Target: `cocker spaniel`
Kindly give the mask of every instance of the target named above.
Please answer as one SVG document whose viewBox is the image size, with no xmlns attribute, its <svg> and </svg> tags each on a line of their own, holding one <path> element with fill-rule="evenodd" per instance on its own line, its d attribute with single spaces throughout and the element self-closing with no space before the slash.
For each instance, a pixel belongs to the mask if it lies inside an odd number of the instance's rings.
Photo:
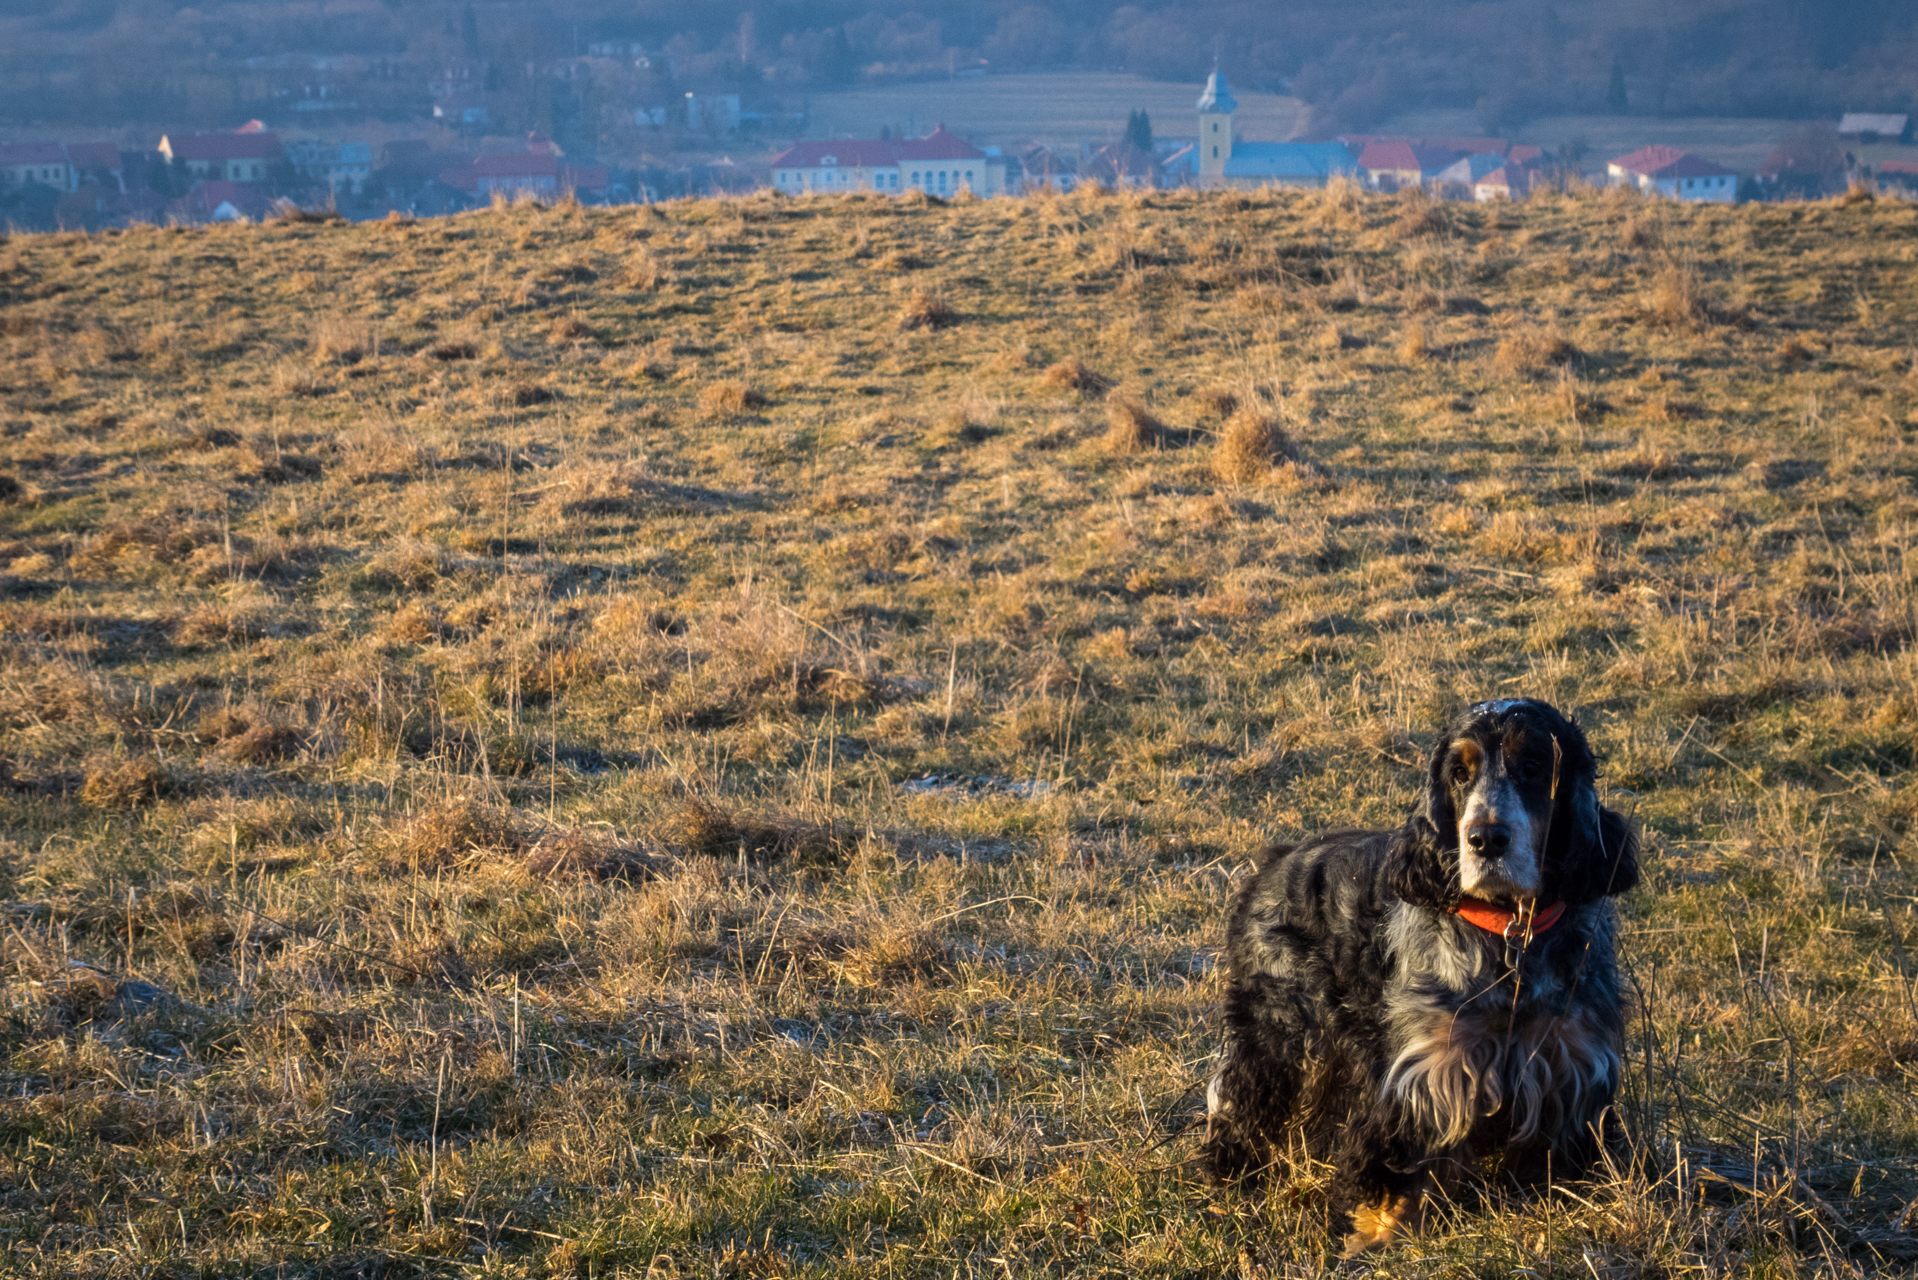
<svg viewBox="0 0 1918 1280">
<path fill-rule="evenodd" d="M 1453 721 L 1433 752 L 1418 807 L 1392 831 L 1339 831 L 1261 852 L 1254 875 L 1238 889 L 1228 923 L 1223 1043 L 1208 1091 L 1207 1158 L 1222 1178 L 1257 1176 L 1290 1131 L 1334 1169 L 1329 1201 L 1350 1257 L 1418 1229 L 1427 1199 L 1470 1170 L 1487 1167 L 1522 1186 L 1585 1169 L 1612 1135 L 1610 1107 L 1619 1084 L 1626 999 L 1615 959 L 1613 898 L 1638 881 L 1637 839 L 1625 818 L 1597 803 L 1594 757 L 1580 728 L 1547 703 L 1525 699 L 1479 702 Z"/>
</svg>

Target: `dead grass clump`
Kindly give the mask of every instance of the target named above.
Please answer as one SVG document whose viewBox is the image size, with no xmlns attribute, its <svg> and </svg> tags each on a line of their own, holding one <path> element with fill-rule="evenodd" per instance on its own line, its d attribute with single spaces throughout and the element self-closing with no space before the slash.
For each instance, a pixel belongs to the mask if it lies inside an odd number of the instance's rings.
<svg viewBox="0 0 1918 1280">
<path fill-rule="evenodd" d="M 566 315 L 555 320 L 548 328 L 547 337 L 549 344 L 558 345 L 578 341 L 591 340 L 594 336 L 593 330 L 575 315 Z"/>
<path fill-rule="evenodd" d="M 1776 351 L 1776 355 L 1781 364 L 1788 366 L 1803 365 L 1814 358 L 1815 352 L 1813 348 L 1797 335 L 1789 335 L 1781 342 Z"/>
<path fill-rule="evenodd" d="M 875 269 L 897 274 L 901 274 L 924 268 L 924 261 L 912 253 L 901 249 L 893 249 L 877 257 L 873 263 Z"/>
<path fill-rule="evenodd" d="M 1293 445 L 1276 416 L 1254 405 L 1248 405 L 1237 412 L 1227 421 L 1214 447 L 1211 463 L 1215 476 L 1228 483 L 1250 483 L 1267 475 L 1277 463 L 1293 456 Z"/>
<path fill-rule="evenodd" d="M 382 628 L 382 634 L 388 640 L 400 644 L 423 645 L 445 637 L 450 631 L 442 612 L 429 602 L 418 599 L 410 599 L 390 616 Z"/>
<path fill-rule="evenodd" d="M 1568 368 L 1580 358 L 1579 350 L 1562 336 L 1549 332 L 1540 332 L 1528 329 L 1518 329 L 1509 333 L 1500 341 L 1492 360 L 1494 370 L 1502 376 L 1510 378 L 1535 376 L 1550 368 Z"/>
<path fill-rule="evenodd" d="M 1232 389 L 1215 386 L 1200 392 L 1198 398 L 1201 406 L 1206 413 L 1223 421 L 1230 418 L 1241 404 L 1241 393 Z"/>
<path fill-rule="evenodd" d="M 464 361 L 476 358 L 479 353 L 478 348 L 474 343 L 461 340 L 447 340 L 433 343 L 421 349 L 420 354 L 425 358 L 442 362 Z"/>
<path fill-rule="evenodd" d="M 85 769 L 81 798 L 87 804 L 106 809 L 130 809 L 177 794 L 182 790 L 179 777 L 155 756 L 143 754 L 126 758 L 110 758 L 91 762 Z"/>
<path fill-rule="evenodd" d="M 436 545 L 418 540 L 409 540 L 389 547 L 374 554 L 367 562 L 363 574 L 370 584 L 398 590 L 421 591 L 430 587 L 440 578 L 444 565 L 444 554 Z"/>
<path fill-rule="evenodd" d="M 1335 352 L 1359 345 L 1359 340 L 1337 324 L 1328 324 L 1318 330 L 1312 340 L 1312 345 L 1321 350 Z"/>
<path fill-rule="evenodd" d="M 557 393 L 546 387 L 533 383 L 522 381 L 516 381 L 505 386 L 500 393 L 506 403 L 517 408 L 527 408 L 551 402 L 557 398 Z"/>
<path fill-rule="evenodd" d="M 1657 326 L 1670 330 L 1688 331 L 1703 326 L 1710 319 L 1699 272 L 1689 264 L 1669 263 L 1660 270 L 1653 279 L 1645 308 L 1647 319 Z"/>
<path fill-rule="evenodd" d="M 618 881 L 636 882 L 652 878 L 670 868 L 673 861 L 664 855 L 618 837 L 610 830 L 574 827 L 542 835 L 523 854 L 525 868 L 534 875 L 547 880 L 584 877 L 597 882 Z"/>
<path fill-rule="evenodd" d="M 874 988 L 889 987 L 912 978 L 931 974 L 945 957 L 945 949 L 939 938 L 919 920 L 890 918 L 860 932 L 831 967 L 841 979 L 855 986 Z"/>
<path fill-rule="evenodd" d="M 765 406 L 766 400 L 763 395 L 742 382 L 729 380 L 710 384 L 702 390 L 698 398 L 698 410 L 703 419 L 716 420 L 743 415 L 751 409 Z"/>
<path fill-rule="evenodd" d="M 1498 512 L 1474 539 L 1475 549 L 1490 557 L 1536 564 L 1550 556 L 1559 546 L 1559 536 L 1528 513 L 1510 511 Z"/>
<path fill-rule="evenodd" d="M 901 331 L 912 331 L 924 328 L 937 329 L 947 327 L 957 322 L 957 314 L 942 297 L 926 289 L 914 289 L 899 313 L 897 323 Z"/>
<path fill-rule="evenodd" d="M 660 835 L 666 845 L 687 855 L 726 859 L 789 860 L 804 863 L 836 862 L 840 851 L 840 840 L 816 824 L 791 817 L 742 815 L 696 797 L 685 802 L 661 824 Z"/>
<path fill-rule="evenodd" d="M 1101 397 L 1115 385 L 1112 380 L 1096 372 L 1075 356 L 1060 361 L 1047 368 L 1040 379 L 1041 385 L 1051 390 L 1075 392 L 1087 397 Z"/>
<path fill-rule="evenodd" d="M 622 288 L 637 292 L 650 292 L 659 288 L 664 280 L 664 272 L 657 259 L 649 252 L 641 252 L 629 259 L 622 268 L 618 282 Z"/>
<path fill-rule="evenodd" d="M 1850 207 L 1873 204 L 1876 199 L 1876 191 L 1870 183 L 1862 180 L 1852 180 L 1845 193 L 1838 197 L 1837 203 L 1843 207 Z"/>
<path fill-rule="evenodd" d="M 1401 211 L 1390 225 L 1389 232 L 1394 239 L 1407 240 L 1440 234 L 1449 228 L 1446 218 L 1439 204 L 1417 187 L 1406 187 L 1400 195 Z"/>
<path fill-rule="evenodd" d="M 1158 447 L 1164 441 L 1166 426 L 1135 399 L 1121 398 L 1109 402 L 1107 408 L 1108 429 L 1101 440 L 1106 453 L 1121 456 L 1135 454 Z"/>
<path fill-rule="evenodd" d="M 1654 217 L 1644 213 L 1636 213 L 1626 220 L 1621 235 L 1621 244 L 1628 250 L 1656 249 L 1662 246 L 1664 238 L 1662 226 Z"/>
<path fill-rule="evenodd" d="M 1406 326 L 1397 349 L 1400 358 L 1407 363 L 1420 363 L 1432 355 L 1427 330 L 1423 324 L 1414 323 Z"/>
<path fill-rule="evenodd" d="M 528 847 L 528 836 L 513 811 L 469 797 L 442 803 L 409 819 L 389 840 L 387 864 L 416 871 L 448 868 L 482 854 L 518 855 Z"/>
<path fill-rule="evenodd" d="M 276 394 L 286 397 L 307 398 L 316 397 L 327 393 L 332 389 L 324 380 L 311 370 L 287 360 L 274 369 L 272 387 Z"/>
<path fill-rule="evenodd" d="M 373 327 L 365 322 L 335 315 L 323 318 L 315 325 L 312 341 L 313 354 L 316 361 L 325 363 L 353 364 L 377 352 L 377 336 Z"/>
</svg>

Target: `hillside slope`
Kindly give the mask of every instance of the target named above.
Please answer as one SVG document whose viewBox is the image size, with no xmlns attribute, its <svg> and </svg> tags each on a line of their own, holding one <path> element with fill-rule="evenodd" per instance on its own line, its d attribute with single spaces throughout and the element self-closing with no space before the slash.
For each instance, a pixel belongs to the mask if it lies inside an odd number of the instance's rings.
<svg viewBox="0 0 1918 1280">
<path fill-rule="evenodd" d="M 1468 1209 L 1399 1257 L 1408 1271 L 1624 1275 L 1697 1265 L 1777 1273 L 1915 1254 L 1913 917 L 1918 704 L 1911 538 L 1918 507 L 1918 210 L 1892 203 L 1683 209 L 1601 194 L 1465 209 L 1337 192 L 968 202 L 757 199 L 603 211 L 515 206 L 435 222 L 234 227 L 15 238 L 0 246 L 0 781 L 6 1061 L 0 1075 L 0 1223 L 22 1272 L 867 1275 L 1288 1273 L 1325 1256 L 1324 1205 L 1309 1167 L 1261 1198 L 1220 1195 L 1190 1167 L 1228 886 L 1262 839 L 1401 816 L 1435 725 L 1467 699 L 1526 692 L 1577 710 L 1602 756 L 1607 793 L 1646 826 L 1649 881 L 1626 905 L 1625 953 L 1643 995 L 1626 1110 L 1645 1159 L 1577 1201 Z"/>
</svg>

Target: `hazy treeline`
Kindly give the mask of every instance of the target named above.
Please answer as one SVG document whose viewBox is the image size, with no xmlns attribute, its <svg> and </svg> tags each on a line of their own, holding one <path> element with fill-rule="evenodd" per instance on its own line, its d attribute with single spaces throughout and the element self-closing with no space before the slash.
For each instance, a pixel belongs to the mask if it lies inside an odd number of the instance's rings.
<svg viewBox="0 0 1918 1280">
<path fill-rule="evenodd" d="M 1738 114 L 1800 117 L 1850 109 L 1910 110 L 1918 96 L 1918 7 L 1898 0 L 1689 0 L 1573 5 L 1537 0 L 1436 0 L 1410 7 L 1397 0 L 1300 0 L 1152 6 L 1095 1 L 923 0 L 908 11 L 867 0 L 687 5 L 677 0 L 475 0 L 287 0 L 179 5 L 167 0 L 68 0 L 49 6 L 10 1 L 0 11 L 0 120 L 105 125 L 160 118 L 214 126 L 239 112 L 311 91 L 312 72 L 259 66 L 258 60 L 292 52 L 370 59 L 333 76 L 365 111 L 397 119 L 427 110 L 429 72 L 459 58 L 491 62 L 495 92 L 542 78 L 542 66 L 610 39 L 637 41 L 670 58 L 673 84 L 734 88 L 769 99 L 880 78 L 987 70 L 1112 69 L 1192 82 L 1218 62 L 1240 85 L 1294 92 L 1314 105 L 1321 130 L 1366 127 L 1406 108 L 1475 107 L 1486 127 L 1550 113 Z"/>
</svg>

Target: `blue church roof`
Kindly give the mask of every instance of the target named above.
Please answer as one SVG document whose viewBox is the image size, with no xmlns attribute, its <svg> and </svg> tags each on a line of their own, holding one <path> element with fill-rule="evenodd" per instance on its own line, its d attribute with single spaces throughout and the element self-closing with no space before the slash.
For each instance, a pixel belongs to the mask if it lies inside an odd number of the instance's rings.
<svg viewBox="0 0 1918 1280">
<path fill-rule="evenodd" d="M 1356 164 L 1350 151 L 1343 145 L 1335 142 L 1317 143 L 1281 143 L 1235 142 L 1231 156 L 1225 163 L 1224 172 L 1227 177 L 1323 178 L 1336 174 L 1352 174 L 1356 172 Z"/>
</svg>

